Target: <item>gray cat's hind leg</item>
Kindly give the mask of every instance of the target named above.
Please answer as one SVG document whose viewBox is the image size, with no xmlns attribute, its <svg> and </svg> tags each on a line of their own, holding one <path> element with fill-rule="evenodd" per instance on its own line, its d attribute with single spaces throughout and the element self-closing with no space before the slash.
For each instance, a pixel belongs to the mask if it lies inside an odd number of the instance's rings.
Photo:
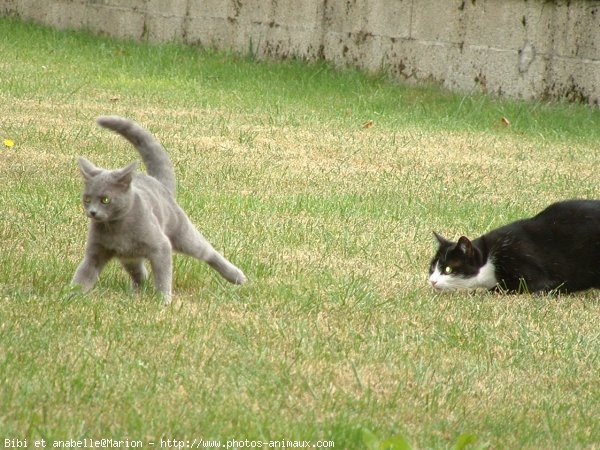
<svg viewBox="0 0 600 450">
<path fill-rule="evenodd" d="M 247 279 L 243 272 L 214 249 L 212 253 L 206 260 L 207 263 L 220 274 L 228 281 L 235 284 L 244 284 L 247 280 Z"/>
<path fill-rule="evenodd" d="M 176 251 L 189 255 L 207 263 L 229 282 L 236 284 L 241 284 L 246 283 L 247 279 L 243 272 L 215 250 L 212 246 L 195 228 L 192 224 L 188 221 L 181 232 L 173 240 L 173 246 Z"/>
<path fill-rule="evenodd" d="M 84 293 L 88 292 L 95 284 L 98 278 L 100 273 L 108 261 L 111 259 L 112 255 L 104 252 L 98 252 L 94 253 L 88 250 L 87 250 L 84 258 L 78 267 L 71 282 L 72 285 L 79 285 Z"/>
<path fill-rule="evenodd" d="M 143 259 L 135 260 L 130 260 L 122 259 L 121 262 L 124 268 L 130 276 L 132 281 L 132 285 L 135 291 L 139 291 L 141 285 L 147 278 L 148 274 L 146 269 L 144 265 Z"/>
</svg>

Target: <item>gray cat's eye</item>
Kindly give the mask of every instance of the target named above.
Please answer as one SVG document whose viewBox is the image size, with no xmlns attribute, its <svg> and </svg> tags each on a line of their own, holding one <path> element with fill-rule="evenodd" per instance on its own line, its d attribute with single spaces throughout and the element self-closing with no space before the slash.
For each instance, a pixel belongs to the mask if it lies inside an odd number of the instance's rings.
<svg viewBox="0 0 600 450">
<path fill-rule="evenodd" d="M 86 204 L 91 202 L 91 197 L 89 196 L 84 196 L 83 198 L 83 202 L 86 203 Z"/>
<path fill-rule="evenodd" d="M 110 203 L 111 201 L 112 200 L 108 197 L 104 196 L 103 198 L 102 196 L 100 200 L 102 204 L 106 204 L 105 205 Z"/>
</svg>

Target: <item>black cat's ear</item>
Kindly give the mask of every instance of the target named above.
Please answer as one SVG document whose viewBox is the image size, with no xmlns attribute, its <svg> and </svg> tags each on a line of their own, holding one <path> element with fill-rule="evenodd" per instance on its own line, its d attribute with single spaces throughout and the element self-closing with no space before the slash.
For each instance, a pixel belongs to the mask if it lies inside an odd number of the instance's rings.
<svg viewBox="0 0 600 450">
<path fill-rule="evenodd" d="M 135 170 L 139 162 L 135 161 L 127 166 L 125 168 L 113 171 L 111 175 L 115 182 L 115 183 L 124 187 L 128 187 L 131 183 Z"/>
<path fill-rule="evenodd" d="M 461 236 L 458 241 L 457 246 L 460 250 L 463 253 L 467 256 L 472 256 L 473 252 L 473 247 L 471 242 L 467 237 L 463 236 Z"/>
<path fill-rule="evenodd" d="M 443 246 L 444 245 L 448 244 L 451 241 L 449 241 L 439 234 L 434 231 L 433 233 L 437 240 L 439 244 Z"/>
<path fill-rule="evenodd" d="M 80 171 L 84 179 L 88 180 L 94 177 L 103 171 L 92 164 L 92 163 L 83 157 L 79 157 L 78 160 Z"/>
</svg>

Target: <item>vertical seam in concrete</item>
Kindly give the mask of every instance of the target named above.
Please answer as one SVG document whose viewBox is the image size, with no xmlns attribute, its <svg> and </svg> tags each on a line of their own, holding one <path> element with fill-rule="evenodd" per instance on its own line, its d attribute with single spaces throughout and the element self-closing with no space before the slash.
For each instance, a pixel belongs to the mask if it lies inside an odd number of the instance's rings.
<svg viewBox="0 0 600 450">
<path fill-rule="evenodd" d="M 413 38 L 412 33 L 413 35 L 413 21 L 414 1 L 416 0 L 411 0 L 410 6 L 409 21 L 409 31 L 408 38 L 411 39 Z"/>
<path fill-rule="evenodd" d="M 185 14 L 183 18 L 182 28 L 183 26 L 181 37 L 182 35 L 182 41 L 185 43 L 189 43 L 188 38 L 190 23 L 191 17 L 190 19 L 191 11 L 191 0 L 186 0 L 185 10 Z"/>
<path fill-rule="evenodd" d="M 557 40 L 556 32 L 557 14 L 559 14 L 559 8 L 554 4 L 549 5 L 547 2 L 542 7 L 542 13 L 544 8 L 549 7 L 553 8 L 551 16 L 551 20 L 552 22 L 550 26 L 551 31 L 550 34 L 550 39 L 551 44 L 544 58 L 544 68 L 541 75 L 542 80 L 541 85 L 545 86 L 541 94 L 544 97 L 549 97 L 554 88 L 554 76 L 552 68 L 556 53 L 556 38 Z"/>
<path fill-rule="evenodd" d="M 317 51 L 317 58 L 321 59 L 326 60 L 325 53 L 325 36 L 326 32 L 327 10 L 328 0 L 323 0 L 321 4 L 322 4 L 322 11 L 321 15 L 319 35 L 320 35 L 319 42 L 319 47 Z"/>
</svg>

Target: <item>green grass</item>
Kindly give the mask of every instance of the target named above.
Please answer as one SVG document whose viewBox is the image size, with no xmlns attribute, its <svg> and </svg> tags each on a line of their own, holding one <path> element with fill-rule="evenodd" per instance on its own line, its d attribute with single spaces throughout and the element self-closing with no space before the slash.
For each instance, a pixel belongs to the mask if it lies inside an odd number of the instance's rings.
<svg viewBox="0 0 600 450">
<path fill-rule="evenodd" d="M 169 439 L 332 440 L 337 448 L 430 448 L 599 448 L 600 298 L 596 291 L 564 297 L 497 296 L 486 293 L 437 295 L 426 284 L 427 267 L 434 250 L 433 229 L 451 238 L 464 234 L 474 237 L 509 221 L 536 213 L 555 199 L 599 196 L 600 112 L 580 105 L 514 102 L 481 96 L 449 94 L 433 86 L 409 87 L 351 70 L 339 72 L 325 63 L 258 62 L 248 57 L 171 44 L 161 46 L 115 41 L 83 33 L 61 32 L 0 18 L 0 140 L 13 139 L 15 147 L 0 150 L 0 438 L 57 439 L 107 438 L 152 440 Z M 241 287 L 227 285 L 204 264 L 176 255 L 174 304 L 164 309 L 151 288 L 135 296 L 118 265 L 108 266 L 91 295 L 71 297 L 67 287 L 84 250 L 87 223 L 79 203 L 81 182 L 75 162 L 79 154 L 108 169 L 123 166 L 139 156 L 124 140 L 94 126 L 95 116 L 108 113 L 129 116 L 149 128 L 168 148 L 178 175 L 180 204 L 212 243 L 246 272 L 251 282 Z"/>
</svg>

